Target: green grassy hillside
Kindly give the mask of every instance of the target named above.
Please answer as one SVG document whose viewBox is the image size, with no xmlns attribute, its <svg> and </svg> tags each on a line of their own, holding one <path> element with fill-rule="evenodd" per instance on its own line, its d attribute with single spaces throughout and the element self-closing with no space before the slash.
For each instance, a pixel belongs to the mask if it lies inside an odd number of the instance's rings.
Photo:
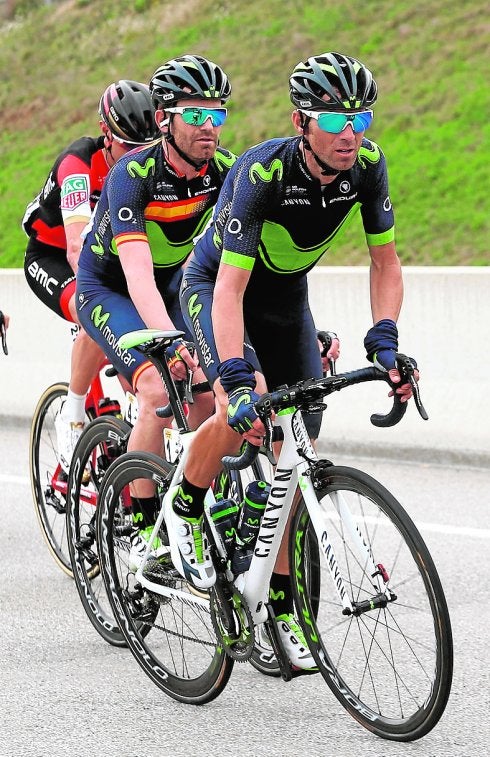
<svg viewBox="0 0 490 757">
<path fill-rule="evenodd" d="M 0 110 L 2 117 L 0 140 L 0 267 L 21 267 L 26 238 L 19 227 L 25 206 L 39 190 L 58 151 L 81 134 L 98 134 L 97 104 L 102 90 L 113 80 L 127 77 L 147 82 L 156 67 L 170 57 L 187 52 L 201 53 L 221 64 L 229 74 L 234 88 L 229 118 L 222 135 L 222 144 L 238 152 L 264 138 L 292 133 L 288 92 L 288 75 L 299 59 L 328 50 L 338 50 L 360 58 L 372 68 L 381 90 L 369 136 L 380 144 L 388 159 L 392 200 L 395 207 L 398 250 L 403 262 L 410 265 L 489 265 L 490 259 L 488 196 L 488 147 L 490 143 L 489 36 L 487 3 L 482 0 L 383 0 L 363 3 L 290 0 L 215 0 L 187 0 L 158 2 L 149 0 L 70 0 L 29 12 L 27 16 L 0 27 Z M 323 261 L 328 264 L 367 264 L 367 250 L 358 220 L 340 243 Z"/>
</svg>

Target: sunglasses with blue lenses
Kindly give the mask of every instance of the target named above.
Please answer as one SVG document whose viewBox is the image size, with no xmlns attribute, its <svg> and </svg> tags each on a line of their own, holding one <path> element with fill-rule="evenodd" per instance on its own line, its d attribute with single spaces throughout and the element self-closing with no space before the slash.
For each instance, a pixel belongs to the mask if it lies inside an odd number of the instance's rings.
<svg viewBox="0 0 490 757">
<path fill-rule="evenodd" d="M 213 108 L 193 107 L 189 106 L 187 107 L 175 107 L 165 108 L 165 112 L 180 114 L 184 122 L 189 125 L 198 126 L 202 126 L 209 118 L 213 127 L 222 126 L 227 117 L 227 108 Z"/>
<path fill-rule="evenodd" d="M 329 133 L 338 134 L 342 132 L 349 123 L 352 126 L 353 132 L 357 134 L 364 131 L 370 127 L 373 119 L 373 110 L 368 110 L 350 114 L 346 113 L 324 112 L 309 111 L 301 109 L 300 112 L 316 120 L 320 129 Z"/>
</svg>

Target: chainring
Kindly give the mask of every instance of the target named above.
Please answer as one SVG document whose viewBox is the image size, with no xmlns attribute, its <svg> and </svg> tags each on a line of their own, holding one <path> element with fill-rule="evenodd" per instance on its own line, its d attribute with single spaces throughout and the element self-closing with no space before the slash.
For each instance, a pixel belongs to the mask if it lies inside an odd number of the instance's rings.
<svg viewBox="0 0 490 757">
<path fill-rule="evenodd" d="M 236 588 L 232 587 L 233 593 L 228 601 L 232 605 L 231 609 L 235 622 L 235 634 L 230 633 L 226 628 L 220 602 L 214 589 L 210 593 L 210 612 L 214 630 L 219 641 L 222 645 L 226 654 L 237 662 L 244 662 L 249 660 L 253 652 L 255 643 L 254 624 L 250 611 L 242 595 Z"/>
</svg>

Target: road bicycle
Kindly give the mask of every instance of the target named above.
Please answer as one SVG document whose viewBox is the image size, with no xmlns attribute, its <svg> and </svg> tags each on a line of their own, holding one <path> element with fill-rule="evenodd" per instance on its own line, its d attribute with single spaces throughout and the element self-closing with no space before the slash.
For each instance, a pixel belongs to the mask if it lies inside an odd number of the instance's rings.
<svg viewBox="0 0 490 757">
<path fill-rule="evenodd" d="M 38 401 L 33 416 L 31 425 L 29 447 L 30 479 L 34 506 L 43 537 L 53 558 L 57 564 L 68 576 L 73 577 L 67 537 L 66 510 L 66 501 L 68 486 L 68 477 L 58 462 L 55 419 L 67 395 L 68 382 L 56 382 L 45 389 Z M 87 395 L 85 406 L 86 423 L 100 416 L 120 415 L 121 409 L 118 401 L 106 396 L 103 384 L 103 376 L 117 376 L 116 371 L 106 362 L 93 382 Z M 73 334 L 78 331 L 73 326 Z M 110 419 L 115 423 L 116 419 Z"/>
<path fill-rule="evenodd" d="M 102 572 L 112 610 L 128 645 L 141 668 L 162 691 L 182 703 L 203 704 L 216 698 L 227 684 L 235 661 L 251 660 L 255 644 L 255 628 L 264 626 L 284 681 L 312 672 L 292 669 L 284 651 L 268 596 L 270 578 L 297 490 L 301 495 L 289 531 L 289 556 L 296 613 L 317 666 L 317 681 L 324 681 L 346 710 L 363 726 L 379 737 L 400 741 L 412 741 L 429 733 L 443 714 L 451 688 L 453 660 L 451 624 L 442 586 L 428 548 L 405 510 L 385 487 L 361 470 L 319 459 L 308 436 L 302 415 L 325 410 L 324 397 L 360 382 L 379 381 L 390 383 L 388 375 L 372 366 L 320 379 L 312 379 L 262 395 L 255 406 L 267 429 L 265 445 L 270 457 L 275 433 L 283 437 L 267 503 L 248 572 L 233 575 L 230 559 L 208 514 L 213 498 L 211 490 L 207 495 L 205 527 L 217 573 L 217 583 L 207 592 L 198 591 L 175 571 L 169 556 L 157 563 L 147 554 L 135 575 L 127 568 L 128 532 L 122 505 L 127 487 L 141 477 L 155 482 L 163 504 L 152 533 L 164 533 L 174 488 L 180 481 L 192 432 L 181 434 L 183 452 L 175 466 L 151 454 L 128 452 L 111 464 L 103 480 L 97 511 L 97 532 Z M 408 406 L 395 394 L 389 414 L 370 416 L 375 426 L 384 427 L 400 422 Z M 400 354 L 396 360 L 404 381 L 411 381 L 418 412 L 426 418 L 410 359 Z M 250 466 L 257 451 L 248 446 L 240 458 L 226 458 L 223 463 L 230 469 Z M 127 337 L 126 346 L 150 339 L 149 331 Z"/>
<path fill-rule="evenodd" d="M 109 465 L 126 451 L 127 444 L 136 413 L 134 407 L 125 420 L 107 415 L 93 420 L 84 430 L 75 448 L 67 486 L 68 493 L 66 511 L 68 549 L 75 582 L 84 610 L 94 627 L 104 640 L 115 646 L 126 646 L 126 641 L 110 608 L 101 576 L 96 536 L 96 506 L 101 485 Z M 182 331 L 165 332 L 165 338 L 150 343 L 149 349 L 139 346 L 155 364 L 165 385 L 169 398 L 167 407 L 156 409 L 157 416 L 174 418 L 173 427 L 164 429 L 165 459 L 171 463 L 177 461 L 182 449 L 180 441 L 181 434 L 189 432 L 187 417 L 189 408 L 197 394 L 211 390 L 207 382 L 192 385 L 192 373 L 186 382 L 174 382 L 171 376 L 165 354 L 173 340 L 182 336 Z M 257 461 L 246 471 L 218 476 L 213 486 L 214 496 L 224 498 L 233 497 L 238 501 L 242 501 L 244 487 L 249 480 L 264 477 L 261 461 Z M 261 637 L 259 628 L 257 632 L 257 643 L 252 661 L 262 672 L 271 675 L 279 675 L 277 663 L 266 643 Z M 133 529 L 130 505 L 130 494 L 127 490 L 121 500 L 120 516 L 125 522 L 128 535 Z M 159 538 L 167 539 L 164 532 Z"/>
</svg>

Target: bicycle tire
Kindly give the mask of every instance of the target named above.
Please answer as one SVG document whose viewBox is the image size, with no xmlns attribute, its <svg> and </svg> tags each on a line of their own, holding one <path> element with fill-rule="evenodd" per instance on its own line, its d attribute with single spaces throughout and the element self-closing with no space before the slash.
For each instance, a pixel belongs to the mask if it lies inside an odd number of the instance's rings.
<svg viewBox="0 0 490 757">
<path fill-rule="evenodd" d="M 67 576 L 73 577 L 68 548 L 66 526 L 66 495 L 67 477 L 60 468 L 57 455 L 56 435 L 54 421 L 68 390 L 68 383 L 58 382 L 48 387 L 41 396 L 35 409 L 31 425 L 29 447 L 29 464 L 32 495 L 35 509 L 42 535 L 54 560 Z"/>
<path fill-rule="evenodd" d="M 312 589 L 305 574 L 306 549 L 309 540 L 318 541 L 304 502 L 296 514 L 291 533 L 290 554 L 296 569 L 292 573 L 294 598 L 305 637 L 324 680 L 345 709 L 365 728 L 382 738 L 399 741 L 413 741 L 425 735 L 437 724 L 445 709 L 451 689 L 453 662 L 451 623 L 442 586 L 431 556 L 415 525 L 397 500 L 376 480 L 356 469 L 332 466 L 326 469 L 316 495 L 327 518 L 328 527 L 322 532 L 320 550 L 322 564 L 318 565 L 320 580 L 316 614 L 313 606 Z M 384 608 L 375 606 L 372 600 L 377 588 L 382 592 L 384 583 L 379 576 L 369 577 L 355 546 L 355 540 L 338 515 L 339 502 L 347 504 L 379 570 L 387 570 L 390 586 L 398 597 Z M 371 608 L 361 614 L 346 616 L 327 565 L 328 560 L 333 571 L 338 570 L 352 601 L 364 601 Z"/>
<path fill-rule="evenodd" d="M 100 570 L 99 558 L 96 540 L 96 504 L 103 477 L 112 461 L 126 451 L 127 439 L 132 427 L 124 420 L 110 415 L 106 415 L 93 420 L 84 430 L 75 448 L 68 483 L 67 512 L 68 545 L 75 583 L 83 607 L 91 623 L 104 640 L 114 646 L 126 646 L 126 641 L 111 611 Z"/>
<path fill-rule="evenodd" d="M 97 508 L 97 539 L 102 557 L 101 568 L 112 610 L 126 639 L 127 644 L 141 668 L 162 691 L 176 700 L 190 704 L 205 704 L 219 695 L 228 682 L 234 662 L 217 642 L 210 615 L 209 602 L 201 592 L 197 592 L 175 571 L 168 557 L 166 585 L 184 592 L 182 599 L 174 597 L 162 597 L 143 588 L 135 579 L 127 565 L 127 548 L 117 521 L 118 501 L 123 491 L 134 481 L 140 479 L 153 480 L 161 498 L 169 486 L 174 469 L 168 462 L 150 453 L 129 452 L 123 455 L 111 464 L 104 478 Z M 201 607 L 194 603 L 196 594 Z"/>
</svg>

